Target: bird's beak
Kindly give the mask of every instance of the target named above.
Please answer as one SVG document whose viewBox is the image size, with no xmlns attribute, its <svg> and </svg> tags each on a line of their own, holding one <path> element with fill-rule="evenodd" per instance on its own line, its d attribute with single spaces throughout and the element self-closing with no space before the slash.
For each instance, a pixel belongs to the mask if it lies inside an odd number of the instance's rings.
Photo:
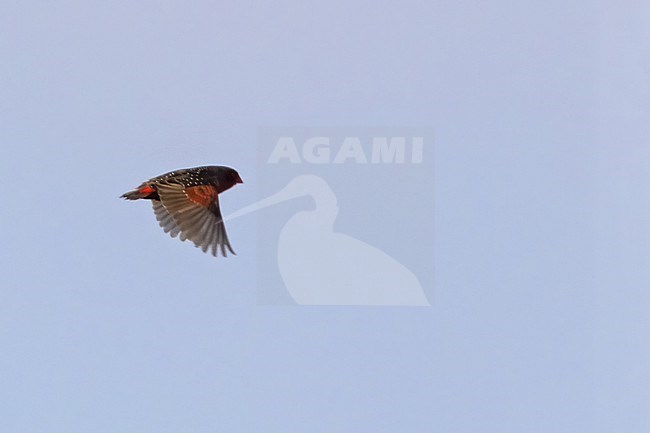
<svg viewBox="0 0 650 433">
<path fill-rule="evenodd" d="M 236 180 L 236 183 L 240 183 L 243 184 L 243 181 L 239 175 Z"/>
</svg>

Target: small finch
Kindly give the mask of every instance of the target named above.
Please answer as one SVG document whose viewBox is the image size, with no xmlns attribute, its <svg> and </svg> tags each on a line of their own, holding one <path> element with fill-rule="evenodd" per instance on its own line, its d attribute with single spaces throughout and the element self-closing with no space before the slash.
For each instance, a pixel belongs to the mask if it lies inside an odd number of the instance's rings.
<svg viewBox="0 0 650 433">
<path fill-rule="evenodd" d="M 145 181 L 135 189 L 124 194 L 120 197 L 130 200 L 146 199 L 151 200 L 156 218 L 165 232 L 184 241 L 188 239 L 204 252 L 210 250 L 213 256 L 217 256 L 220 250 L 222 256 L 226 256 L 226 248 L 235 255 L 227 236 L 219 205 L 219 194 L 239 183 L 243 183 L 239 174 L 233 168 L 222 166 L 204 166 L 193 168 L 176 170 Z"/>
</svg>

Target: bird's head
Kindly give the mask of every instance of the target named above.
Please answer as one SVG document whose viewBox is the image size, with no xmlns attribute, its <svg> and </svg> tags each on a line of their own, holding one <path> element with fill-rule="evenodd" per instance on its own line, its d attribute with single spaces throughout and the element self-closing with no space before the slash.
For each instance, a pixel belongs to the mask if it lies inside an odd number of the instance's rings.
<svg viewBox="0 0 650 433">
<path fill-rule="evenodd" d="M 230 178 L 230 180 L 236 184 L 239 183 L 243 183 L 243 181 L 237 171 L 231 168 L 230 167 L 227 173 Z"/>
<path fill-rule="evenodd" d="M 214 177 L 215 183 L 218 187 L 219 193 L 231 188 L 235 185 L 243 182 L 238 172 L 234 169 L 230 167 L 222 166 L 216 166 L 212 168 Z"/>
<path fill-rule="evenodd" d="M 229 183 L 235 184 L 239 183 L 243 183 L 243 182 L 238 172 L 233 168 L 225 166 L 216 166 L 213 167 L 215 175 L 222 181 Z"/>
</svg>

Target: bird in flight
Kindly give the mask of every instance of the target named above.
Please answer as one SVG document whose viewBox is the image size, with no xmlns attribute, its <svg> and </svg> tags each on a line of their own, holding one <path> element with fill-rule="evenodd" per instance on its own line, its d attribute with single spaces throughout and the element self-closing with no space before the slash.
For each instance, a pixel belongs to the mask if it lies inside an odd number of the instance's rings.
<svg viewBox="0 0 650 433">
<path fill-rule="evenodd" d="M 210 250 L 213 256 L 217 256 L 220 250 L 222 256 L 226 256 L 226 248 L 235 255 L 228 239 L 219 205 L 219 194 L 239 183 L 244 183 L 235 169 L 223 166 L 203 166 L 177 170 L 147 180 L 131 191 L 125 193 L 120 197 L 130 200 L 146 199 L 151 200 L 156 218 L 165 232 L 184 241 L 188 239 L 204 252 Z"/>
</svg>

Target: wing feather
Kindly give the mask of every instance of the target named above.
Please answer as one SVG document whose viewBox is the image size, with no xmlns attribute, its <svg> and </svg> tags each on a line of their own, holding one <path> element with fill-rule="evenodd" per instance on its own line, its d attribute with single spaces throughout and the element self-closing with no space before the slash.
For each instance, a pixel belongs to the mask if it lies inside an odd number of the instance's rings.
<svg viewBox="0 0 650 433">
<path fill-rule="evenodd" d="M 227 250 L 235 254 L 228 239 L 219 206 L 218 196 L 215 189 L 212 199 L 209 203 L 205 195 L 210 191 L 206 191 L 205 186 L 200 186 L 201 190 L 197 193 L 177 183 L 167 182 L 161 182 L 156 185 L 161 201 L 152 200 L 153 209 L 160 226 L 173 237 L 179 236 L 182 241 L 189 240 L 193 242 L 195 246 L 206 252 L 210 250 L 213 256 L 218 256 L 220 250 L 222 256 L 227 256 Z"/>
</svg>

